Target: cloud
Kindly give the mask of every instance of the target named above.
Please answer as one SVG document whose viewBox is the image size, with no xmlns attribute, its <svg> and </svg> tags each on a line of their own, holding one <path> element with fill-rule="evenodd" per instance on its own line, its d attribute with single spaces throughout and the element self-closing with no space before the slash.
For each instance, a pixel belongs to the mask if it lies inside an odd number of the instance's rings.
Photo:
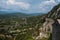
<svg viewBox="0 0 60 40">
<path fill-rule="evenodd" d="M 8 5 L 16 3 L 15 2 L 15 0 L 7 0 L 7 3 Z"/>
<path fill-rule="evenodd" d="M 13 5 L 18 6 L 23 9 L 26 10 L 28 10 L 30 6 L 30 4 L 25 2 L 18 2 L 14 0 L 9 0 L 5 3 L 7 3 L 7 5 Z"/>
<path fill-rule="evenodd" d="M 52 10 L 53 6 L 57 5 L 56 4 L 55 0 L 50 0 L 48 1 L 44 1 L 39 4 L 39 8 L 42 10 L 39 11 L 44 12 L 50 11 L 51 8 Z"/>
<path fill-rule="evenodd" d="M 52 2 L 55 3 L 55 0 L 51 0 L 48 2 Z"/>
<path fill-rule="evenodd" d="M 59 1 L 60 3 L 60 0 L 56 0 Z"/>
<path fill-rule="evenodd" d="M 54 6 L 59 2 L 60 2 L 60 0 L 0 0 L 0 10 L 1 10 L 5 11 L 3 10 L 7 11 L 5 10 L 12 11 L 24 12 L 28 13 L 26 12 L 31 13 L 32 13 L 45 12 L 43 13 L 50 11 L 53 7 Z"/>
<path fill-rule="evenodd" d="M 30 5 L 30 4 L 22 2 L 16 2 L 16 6 L 17 5 L 24 9 L 29 9 Z"/>
<path fill-rule="evenodd" d="M 60 4 L 60 0 L 56 0 L 58 4 L 59 2 Z"/>
</svg>

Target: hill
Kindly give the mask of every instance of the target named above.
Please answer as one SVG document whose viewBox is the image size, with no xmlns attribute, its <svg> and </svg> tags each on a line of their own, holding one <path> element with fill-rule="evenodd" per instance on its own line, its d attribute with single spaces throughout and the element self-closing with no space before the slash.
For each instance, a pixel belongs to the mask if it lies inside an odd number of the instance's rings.
<svg viewBox="0 0 60 40">
<path fill-rule="evenodd" d="M 7 17 L 19 18 L 26 17 L 30 17 L 34 16 L 43 15 L 45 13 L 35 13 L 29 14 L 18 12 L 12 12 L 8 13 L 10 12 L 0 11 L 0 18 L 5 18 L 5 17 L 9 18 Z"/>
<path fill-rule="evenodd" d="M 56 19 L 60 18 L 60 4 L 59 4 L 55 6 L 54 6 L 52 10 L 47 14 L 47 17 L 50 18 Z"/>
</svg>

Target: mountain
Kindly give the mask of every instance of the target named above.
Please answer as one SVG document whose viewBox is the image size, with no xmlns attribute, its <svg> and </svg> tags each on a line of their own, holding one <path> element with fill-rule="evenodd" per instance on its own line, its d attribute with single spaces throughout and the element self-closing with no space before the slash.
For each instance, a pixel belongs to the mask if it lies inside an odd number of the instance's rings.
<svg viewBox="0 0 60 40">
<path fill-rule="evenodd" d="M 0 11 L 0 14 L 5 14 L 9 12 L 4 11 Z"/>
<path fill-rule="evenodd" d="M 42 35 L 41 36 L 45 35 L 45 32 L 47 34 L 47 33 L 51 34 L 48 40 L 59 40 L 60 39 L 60 34 L 59 34 L 60 33 L 60 4 L 59 4 L 53 7 L 51 11 L 44 15 L 42 15 L 42 17 L 39 17 L 40 19 L 38 21 L 40 21 L 40 24 L 41 24 L 40 26 L 42 25 L 41 29 L 42 29 L 41 32 L 40 32 Z M 46 40 L 42 38 L 43 40 Z M 41 18 L 43 18 L 42 20 Z M 42 21 L 44 22 L 42 23 Z M 46 18 L 44 19 L 44 18 Z M 41 19 L 41 21 L 40 20 Z M 49 36 L 47 35 L 47 36 Z M 35 19 L 34 20 L 35 20 Z M 55 19 L 55 20 L 54 20 Z M 44 34 L 43 34 L 44 33 Z M 40 38 L 41 38 L 41 37 Z"/>
<path fill-rule="evenodd" d="M 53 7 L 53 8 L 47 15 L 48 18 L 52 18 L 55 19 L 60 18 L 60 4 L 57 5 Z"/>
<path fill-rule="evenodd" d="M 28 15 L 32 16 L 37 16 L 45 14 L 46 13 L 33 13 Z"/>
<path fill-rule="evenodd" d="M 4 12 L 6 13 L 2 12 L 1 11 L 0 18 L 2 17 L 3 18 L 7 17 L 8 18 L 13 17 L 11 18 L 16 18 L 27 17 L 29 15 L 22 13 L 8 13 Z M 4 13 L 4 14 L 3 15 L 3 13 Z"/>
<path fill-rule="evenodd" d="M 18 12 L 10 12 L 0 11 L 0 17 L 17 17 L 17 18 L 21 17 L 19 18 L 23 17 L 27 17 L 36 16 L 44 14 L 45 13 L 35 13 L 29 14 Z"/>
<path fill-rule="evenodd" d="M 46 26 L 43 26 L 48 28 L 48 27 L 52 27 L 51 29 L 52 29 L 52 40 L 59 40 L 60 39 L 60 4 L 57 5 L 55 7 L 53 7 L 53 9 L 46 16 L 47 18 L 44 25 L 46 25 Z M 51 21 L 52 19 L 53 21 Z M 48 24 L 46 25 L 46 24 Z M 54 20 L 53 19 L 54 19 Z M 50 23 L 50 24 L 49 24 Z M 47 26 L 48 25 L 48 26 Z M 50 25 L 50 26 L 49 26 Z"/>
</svg>

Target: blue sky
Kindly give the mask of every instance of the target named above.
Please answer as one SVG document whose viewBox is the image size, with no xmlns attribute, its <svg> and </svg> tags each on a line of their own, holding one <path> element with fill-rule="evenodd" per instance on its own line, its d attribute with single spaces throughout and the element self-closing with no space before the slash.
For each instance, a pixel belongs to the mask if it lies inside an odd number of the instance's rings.
<svg viewBox="0 0 60 40">
<path fill-rule="evenodd" d="M 60 2 L 60 0 L 0 0 L 0 11 L 4 11 L 13 12 L 17 12 L 30 13 L 45 13 L 49 12 L 52 8 Z"/>
</svg>

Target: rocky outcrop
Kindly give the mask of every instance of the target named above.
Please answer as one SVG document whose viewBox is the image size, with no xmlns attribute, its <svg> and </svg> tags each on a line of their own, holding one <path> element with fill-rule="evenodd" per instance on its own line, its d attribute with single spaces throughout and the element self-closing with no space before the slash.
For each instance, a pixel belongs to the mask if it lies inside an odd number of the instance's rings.
<svg viewBox="0 0 60 40">
<path fill-rule="evenodd" d="M 47 33 L 52 33 L 52 40 L 60 40 L 60 19 L 56 19 L 56 20 L 50 19 L 50 18 L 46 18 L 46 21 L 43 23 L 43 26 L 41 30 L 42 32 L 40 32 L 40 35 L 41 37 L 43 36 L 43 37 L 45 37 L 45 38 L 47 37 L 48 38 L 50 35 L 46 35 Z M 41 36 L 41 33 L 42 33 L 42 36 Z M 45 36 L 43 36 L 43 35 L 45 35 Z M 42 32 L 44 32 L 42 33 Z M 45 37 L 45 36 L 47 36 Z M 43 34 L 44 33 L 44 34 Z"/>
<path fill-rule="evenodd" d="M 43 24 L 43 30 L 46 32 L 52 33 L 52 25 L 54 22 L 54 20 L 49 18 L 46 18 L 46 20 Z"/>
<path fill-rule="evenodd" d="M 49 12 L 47 17 L 50 18 L 54 19 L 54 22 L 51 24 L 52 26 L 52 40 L 60 40 L 60 4 L 59 4 L 56 6 Z M 48 22 L 47 26 L 49 24 Z M 50 26 L 50 27 L 51 27 L 51 26 Z"/>
<path fill-rule="evenodd" d="M 54 7 L 53 8 L 48 14 L 47 17 L 50 18 L 56 19 L 60 18 L 60 4 L 59 4 Z"/>
<path fill-rule="evenodd" d="M 40 39 L 39 38 L 41 39 L 46 38 L 48 39 L 50 35 L 51 32 L 52 34 L 52 25 L 54 22 L 54 20 L 50 18 L 46 18 L 46 21 L 44 22 L 42 27 L 40 27 L 39 32 L 40 30 L 39 36 L 36 37 L 36 39 Z"/>
<path fill-rule="evenodd" d="M 60 40 L 60 4 L 57 5 L 47 14 L 45 19 L 46 19 L 44 23 L 43 24 L 43 28 L 42 28 L 45 34 L 46 33 L 49 32 L 47 33 L 52 33 L 52 40 Z"/>
</svg>

